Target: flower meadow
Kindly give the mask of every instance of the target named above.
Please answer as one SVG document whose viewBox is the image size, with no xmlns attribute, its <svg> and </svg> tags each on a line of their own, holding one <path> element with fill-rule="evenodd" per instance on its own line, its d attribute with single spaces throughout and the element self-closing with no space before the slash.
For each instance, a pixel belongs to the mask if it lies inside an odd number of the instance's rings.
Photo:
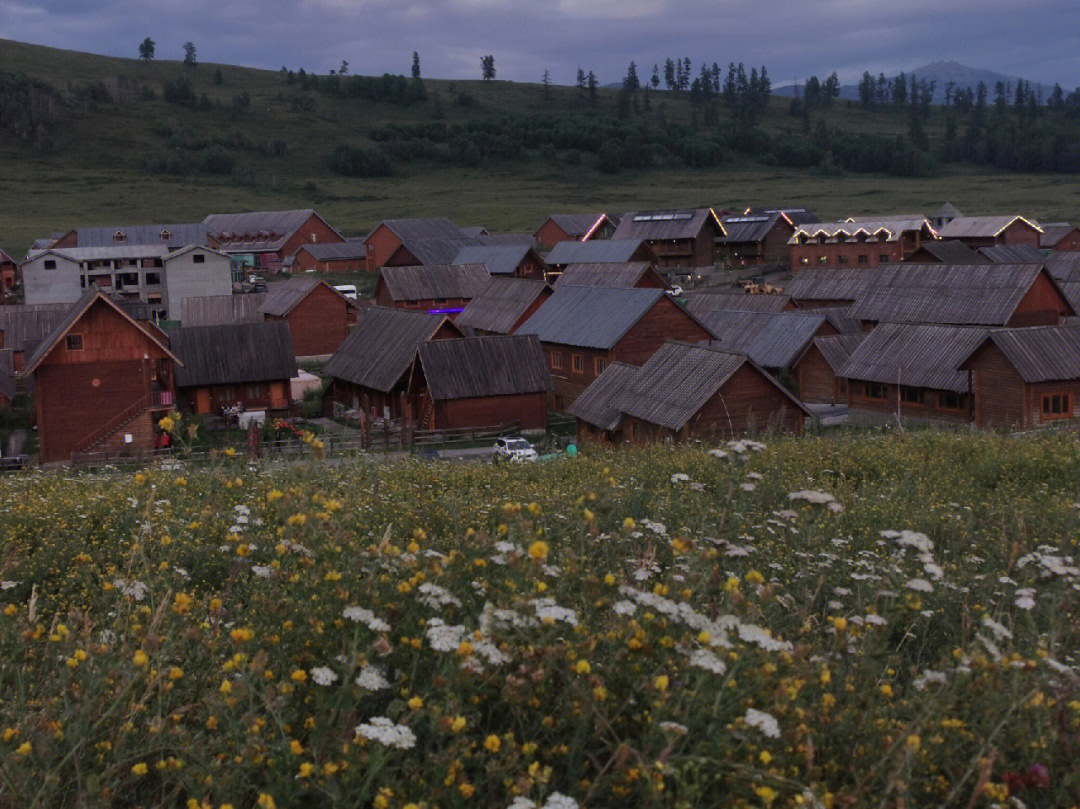
<svg viewBox="0 0 1080 809">
<path fill-rule="evenodd" d="M 1072 806 L 1080 802 L 1080 573 L 1078 566 L 1080 446 L 1072 433 L 1007 436 L 928 433 L 729 442 L 716 447 L 603 450 L 526 466 L 375 461 L 271 467 L 222 458 L 215 466 L 85 474 L 37 473 L 0 480 L 0 806 L 255 808 L 310 806 L 541 809 L 584 807 L 761 807 Z"/>
</svg>

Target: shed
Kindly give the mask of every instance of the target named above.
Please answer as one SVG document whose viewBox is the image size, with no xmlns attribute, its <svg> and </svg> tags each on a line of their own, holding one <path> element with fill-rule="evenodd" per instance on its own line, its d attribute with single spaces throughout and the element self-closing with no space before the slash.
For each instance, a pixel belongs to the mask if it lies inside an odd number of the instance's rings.
<svg viewBox="0 0 1080 809">
<path fill-rule="evenodd" d="M 179 318 L 183 326 L 203 326 L 261 322 L 265 319 L 261 309 L 267 298 L 266 293 L 250 293 L 213 296 L 190 297 L 183 300 Z"/>
<path fill-rule="evenodd" d="M 456 265 L 483 264 L 492 276 L 505 276 L 541 280 L 545 278 L 548 267 L 530 243 L 511 242 L 504 244 L 463 246 L 451 262 Z"/>
<path fill-rule="evenodd" d="M 268 293 L 259 310 L 266 320 L 281 320 L 287 322 L 292 333 L 293 346 L 297 357 L 328 357 L 342 344 L 356 320 L 357 305 L 321 279 L 308 275 L 270 284 Z"/>
<path fill-rule="evenodd" d="M 792 375 L 797 385 L 799 398 L 806 403 L 846 403 L 848 398 L 847 380 L 839 373 L 850 356 L 866 337 L 865 333 L 859 332 L 816 337 L 792 366 Z"/>
<path fill-rule="evenodd" d="M 455 317 L 477 295 L 487 286 L 491 276 L 484 264 L 438 264 L 436 265 L 396 267 L 384 266 L 380 272 L 374 295 L 375 302 L 381 306 L 391 306 L 418 311 L 428 311 L 438 314 L 447 314 Z"/>
<path fill-rule="evenodd" d="M 544 281 L 516 278 L 495 277 L 490 279 L 482 291 L 469 302 L 455 320 L 456 325 L 474 335 L 493 334 L 512 334 L 551 296 L 551 289 Z"/>
</svg>

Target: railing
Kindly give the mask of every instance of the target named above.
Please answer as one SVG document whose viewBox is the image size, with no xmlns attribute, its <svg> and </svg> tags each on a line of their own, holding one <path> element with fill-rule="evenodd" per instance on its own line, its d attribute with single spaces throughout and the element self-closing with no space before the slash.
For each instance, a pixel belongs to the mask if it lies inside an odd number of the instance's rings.
<svg viewBox="0 0 1080 809">
<path fill-rule="evenodd" d="M 99 443 L 117 431 L 150 406 L 153 398 L 152 394 L 145 394 L 111 419 L 102 424 L 77 446 L 75 452 L 81 452 Z"/>
</svg>

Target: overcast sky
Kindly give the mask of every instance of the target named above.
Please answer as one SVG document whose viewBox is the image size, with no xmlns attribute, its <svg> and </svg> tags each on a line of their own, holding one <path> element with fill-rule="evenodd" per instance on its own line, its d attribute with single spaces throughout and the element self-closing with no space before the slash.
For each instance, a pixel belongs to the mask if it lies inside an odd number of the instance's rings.
<svg viewBox="0 0 1080 809">
<path fill-rule="evenodd" d="M 774 85 L 836 70 L 845 83 L 853 83 L 864 69 L 890 74 L 942 59 L 1072 88 L 1080 82 L 1080 4 L 1075 0 L 919 0 L 806 0 L 801 3 L 779 0 L 435 0 L 13 0 L 0 0 L 0 37 L 112 55 L 134 56 L 144 36 L 156 39 L 158 59 L 182 57 L 181 44 L 190 39 L 198 48 L 199 60 L 271 68 L 286 66 L 324 73 L 347 59 L 352 73 L 408 73 L 412 50 L 419 51 L 425 77 L 479 78 L 481 54 L 494 54 L 498 78 L 536 82 L 547 68 L 556 83 L 572 84 L 578 67 L 595 71 L 602 84 L 619 80 L 633 58 L 643 79 L 667 56 L 689 56 L 694 64 L 737 61 L 767 66 Z"/>
</svg>

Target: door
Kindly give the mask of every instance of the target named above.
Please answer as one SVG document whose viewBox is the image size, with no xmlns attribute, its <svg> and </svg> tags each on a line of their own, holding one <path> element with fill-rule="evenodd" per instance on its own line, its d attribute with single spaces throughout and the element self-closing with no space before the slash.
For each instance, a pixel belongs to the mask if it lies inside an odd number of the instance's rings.
<svg viewBox="0 0 1080 809">
<path fill-rule="evenodd" d="M 210 396 L 210 390 L 204 387 L 196 389 L 196 412 L 200 414 L 209 414 L 211 411 Z"/>
</svg>

